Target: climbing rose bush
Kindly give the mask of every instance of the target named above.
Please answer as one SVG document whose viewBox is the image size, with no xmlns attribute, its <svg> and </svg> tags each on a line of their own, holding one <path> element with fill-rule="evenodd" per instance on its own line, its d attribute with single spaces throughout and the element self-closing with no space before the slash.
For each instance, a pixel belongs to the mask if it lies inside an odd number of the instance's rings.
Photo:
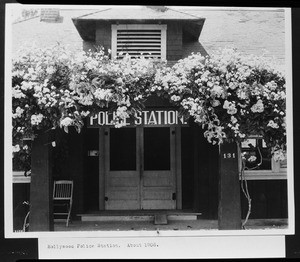
<svg viewBox="0 0 300 262">
<path fill-rule="evenodd" d="M 165 68 L 156 74 L 155 82 L 151 90 L 167 98 L 181 109 L 181 113 L 187 117 L 191 117 L 206 130 L 204 134 L 211 144 L 220 144 L 226 139 L 241 142 L 247 137 L 254 136 L 260 136 L 264 138 L 268 147 L 272 149 L 272 154 L 276 160 L 283 160 L 286 148 L 286 124 L 285 79 L 283 73 L 279 71 L 273 61 L 264 57 L 259 57 L 251 55 L 244 55 L 232 49 L 224 49 L 209 57 L 204 57 L 199 54 L 193 54 L 187 58 L 181 60 L 171 68 Z"/>
<path fill-rule="evenodd" d="M 199 54 L 192 54 L 188 57 L 179 61 L 172 67 L 168 67 L 165 63 L 150 59 L 141 58 L 133 59 L 128 55 L 121 59 L 111 59 L 101 47 L 95 52 L 80 52 L 72 53 L 60 45 L 54 47 L 43 49 L 35 47 L 21 50 L 13 60 L 12 81 L 12 98 L 13 146 L 15 155 L 29 153 L 30 147 L 24 144 L 24 137 L 31 137 L 35 134 L 53 128 L 63 128 L 67 133 L 69 127 L 73 125 L 79 133 L 84 124 L 84 119 L 103 109 L 114 112 L 115 118 L 114 123 L 115 127 L 122 127 L 122 121 L 128 117 L 135 117 L 137 112 L 141 111 L 147 98 L 154 95 L 161 96 L 177 106 L 180 112 L 186 119 L 191 118 L 205 129 L 204 135 L 211 144 L 219 144 L 226 140 L 241 141 L 249 136 L 258 135 L 263 137 L 277 160 L 281 160 L 285 153 L 286 136 L 285 125 L 285 79 L 282 73 L 276 69 L 270 61 L 263 57 L 258 57 L 250 55 L 243 55 L 232 49 L 225 49 L 209 57 L 204 57 Z"/>
</svg>

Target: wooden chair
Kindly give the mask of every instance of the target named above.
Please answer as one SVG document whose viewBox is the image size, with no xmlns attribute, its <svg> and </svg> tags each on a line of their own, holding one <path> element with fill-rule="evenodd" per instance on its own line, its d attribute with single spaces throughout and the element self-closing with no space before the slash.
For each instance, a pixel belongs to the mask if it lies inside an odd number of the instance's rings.
<svg viewBox="0 0 300 262">
<path fill-rule="evenodd" d="M 56 219 L 55 216 L 66 216 L 68 217 L 62 220 L 65 220 L 66 220 L 66 226 L 70 225 L 69 224 L 72 206 L 73 199 L 73 181 L 69 180 L 61 180 L 57 181 L 54 181 L 53 194 L 53 210 L 54 220 L 60 220 L 62 219 Z"/>
</svg>

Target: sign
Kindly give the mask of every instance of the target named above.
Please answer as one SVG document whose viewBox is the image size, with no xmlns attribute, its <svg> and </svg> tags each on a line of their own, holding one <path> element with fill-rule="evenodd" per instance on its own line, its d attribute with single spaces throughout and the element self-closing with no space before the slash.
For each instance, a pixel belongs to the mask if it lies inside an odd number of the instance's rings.
<svg viewBox="0 0 300 262">
<path fill-rule="evenodd" d="M 222 154 L 223 158 L 223 159 L 227 159 L 236 158 L 236 153 L 224 153 Z"/>
<path fill-rule="evenodd" d="M 161 110 L 145 110 L 141 112 L 137 113 L 135 118 L 131 117 L 127 118 L 123 121 L 124 125 L 128 127 L 137 126 L 141 125 L 146 127 L 153 126 L 157 127 L 172 126 L 176 125 L 179 126 L 184 125 L 188 125 L 188 124 L 183 117 L 179 117 L 179 114 L 177 110 Z M 113 120 L 115 119 L 115 112 L 111 113 L 107 111 L 101 111 L 90 118 L 88 122 L 88 127 L 114 126 Z"/>
</svg>

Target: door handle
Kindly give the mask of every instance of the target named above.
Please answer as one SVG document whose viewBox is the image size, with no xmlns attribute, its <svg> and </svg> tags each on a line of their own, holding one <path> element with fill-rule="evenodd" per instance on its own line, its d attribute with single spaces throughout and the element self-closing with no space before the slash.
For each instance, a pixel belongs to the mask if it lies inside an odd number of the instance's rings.
<svg viewBox="0 0 300 262">
<path fill-rule="evenodd" d="M 106 195 L 104 199 L 106 201 L 108 201 L 108 197 Z"/>
</svg>

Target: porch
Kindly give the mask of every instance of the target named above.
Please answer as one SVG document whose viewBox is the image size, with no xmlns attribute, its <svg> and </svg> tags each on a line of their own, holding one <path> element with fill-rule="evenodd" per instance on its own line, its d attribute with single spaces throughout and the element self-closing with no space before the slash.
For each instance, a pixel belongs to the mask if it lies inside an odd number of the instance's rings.
<svg viewBox="0 0 300 262">
<path fill-rule="evenodd" d="M 68 134 L 60 130 L 38 137 L 34 141 L 32 157 L 32 174 L 30 202 L 36 201 L 31 205 L 38 207 L 30 212 L 30 221 L 34 221 L 31 231 L 53 231 L 51 217 L 52 211 L 51 200 L 52 180 L 74 180 L 74 199 L 72 211 L 74 222 L 67 228 L 54 224 L 54 231 L 77 230 L 156 230 L 157 227 L 166 230 L 241 229 L 241 218 L 245 217 L 244 205 L 241 198 L 237 152 L 237 147 L 235 143 L 224 143 L 220 148 L 212 146 L 205 138 L 201 128 L 191 121 L 188 126 L 160 126 L 156 127 L 140 126 L 117 129 L 106 127 L 84 128 L 79 135 L 75 129 L 70 129 Z M 187 209 L 202 213 L 201 217 L 187 221 L 176 220 L 160 225 L 153 223 L 153 217 L 145 221 L 127 221 L 123 219 L 102 221 L 84 221 L 77 215 L 92 212 L 98 212 L 120 210 L 124 213 L 129 210 L 142 211 L 146 209 L 183 210 Z M 286 196 L 272 190 L 263 190 L 264 196 L 258 191 L 257 197 L 253 195 L 253 219 L 261 219 L 286 218 Z M 247 223 L 249 227 L 257 227 L 261 228 L 278 225 L 272 222 L 263 222 Z M 42 221 L 40 210 L 44 208 L 47 215 L 48 221 Z M 54 136 L 57 142 L 55 148 L 45 145 L 50 145 Z M 38 162 L 42 155 L 44 160 L 43 166 Z M 264 197 L 268 193 L 272 194 L 270 198 Z M 263 209 L 263 214 L 255 211 Z M 41 192 L 46 194 L 41 198 Z M 166 112 L 171 109 L 165 107 Z M 275 200 L 273 192 L 277 196 Z"/>
</svg>

